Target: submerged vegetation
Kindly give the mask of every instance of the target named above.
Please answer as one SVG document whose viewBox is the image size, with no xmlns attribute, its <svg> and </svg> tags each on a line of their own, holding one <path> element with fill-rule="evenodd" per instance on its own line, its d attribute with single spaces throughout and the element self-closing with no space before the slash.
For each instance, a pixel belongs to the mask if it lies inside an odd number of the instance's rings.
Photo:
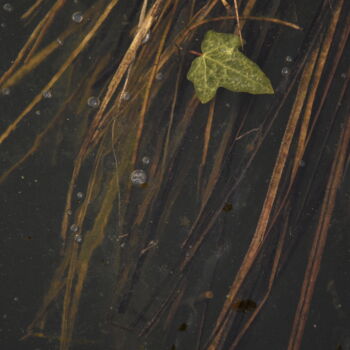
<svg viewBox="0 0 350 350">
<path fill-rule="evenodd" d="M 20 22 L 26 32 L 25 40 L 0 78 L 3 102 L 24 88 L 28 92 L 26 98 L 12 103 L 10 117 L 3 119 L 0 141 L 4 156 L 0 183 L 5 186 L 15 173 L 37 160 L 41 172 L 65 168 L 64 177 L 57 186 L 64 199 L 56 216 L 62 218 L 55 232 L 59 260 L 39 307 L 22 341 L 39 338 L 58 343 L 60 350 L 80 348 L 103 349 L 237 349 L 244 340 L 248 349 L 257 339 L 252 330 L 261 321 L 260 314 L 270 319 L 263 332 L 277 333 L 276 316 L 288 331 L 276 348 L 300 349 L 330 228 L 336 214 L 340 232 L 347 226 L 336 208 L 349 205 L 349 179 L 345 177 L 349 161 L 348 150 L 350 134 L 349 101 L 349 62 L 344 53 L 349 50 L 350 4 L 344 0 L 316 0 L 304 10 L 303 1 L 225 0 L 93 0 L 77 2 L 36 0 L 21 13 Z M 243 52 L 260 66 L 273 83 L 275 95 L 252 95 L 219 89 L 201 104 L 186 76 L 194 57 L 189 51 L 198 50 L 207 30 L 234 34 L 236 47 L 245 38 Z M 281 301 L 273 311 L 270 301 L 276 294 L 288 298 L 288 308 Z M 277 281 L 282 281 L 287 291 L 281 288 Z"/>
</svg>

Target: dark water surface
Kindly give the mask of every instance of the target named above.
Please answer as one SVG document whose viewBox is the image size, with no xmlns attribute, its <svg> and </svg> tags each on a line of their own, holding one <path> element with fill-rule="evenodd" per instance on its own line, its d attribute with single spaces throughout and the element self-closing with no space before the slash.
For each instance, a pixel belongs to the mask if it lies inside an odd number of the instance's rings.
<svg viewBox="0 0 350 350">
<path fill-rule="evenodd" d="M 193 86 L 185 77 L 193 56 L 187 51 L 198 50 L 206 29 L 232 33 L 232 23 L 214 22 L 206 24 L 186 38 L 156 74 L 143 127 L 139 127 L 147 78 L 167 24 L 172 22 L 163 50 L 174 47 L 174 37 L 188 25 L 193 2 L 195 13 L 212 1 L 176 1 L 158 17 L 160 22 L 138 50 L 124 92 L 125 74 L 107 110 L 111 108 L 117 96 L 123 96 L 121 106 L 105 124 L 96 128 L 103 136 L 80 158 L 81 151 L 109 83 L 135 34 L 143 1 L 120 0 L 85 48 L 69 64 L 64 73 L 47 92 L 45 86 L 82 42 L 111 1 L 68 1 L 59 9 L 40 40 L 34 54 L 39 64 L 21 61 L 17 69 L 27 64 L 28 72 L 11 83 L 1 82 L 0 109 L 0 167 L 1 171 L 0 224 L 0 294 L 0 348 L 9 350 L 80 349 L 162 350 L 247 349 L 296 350 L 291 345 L 293 325 L 303 293 L 303 283 L 308 264 L 312 260 L 319 268 L 299 349 L 350 350 L 350 234 L 350 206 L 349 145 L 338 151 L 349 124 L 350 99 L 349 84 L 349 2 L 340 0 L 286 1 L 257 0 L 250 15 L 276 18 L 297 24 L 303 31 L 270 22 L 248 20 L 244 28 L 245 54 L 259 65 L 270 79 L 276 94 L 255 96 L 218 89 L 215 103 L 202 105 L 194 98 Z M 313 80 L 305 88 L 307 99 L 315 91 L 313 103 L 301 102 L 301 112 L 269 219 L 266 238 L 226 314 L 222 311 L 256 230 L 288 122 L 308 68 Z M 0 5 L 0 75 L 5 74 L 36 27 L 56 2 L 43 1 L 27 19 L 20 18 L 35 1 L 3 1 Z M 294 179 L 292 170 L 307 109 L 311 107 L 306 147 Z M 337 152 L 343 152 L 344 158 L 335 201 L 327 197 Z M 321 222 L 330 215 L 330 223 L 324 231 L 327 236 L 324 251 L 315 237 Z M 208 18 L 226 16 L 225 7 L 218 1 Z M 326 38 L 332 38 L 329 53 L 324 57 Z M 42 97 L 16 122 L 35 97 Z M 83 159 L 73 183 L 72 176 L 79 159 Z M 273 279 L 274 264 L 280 246 L 281 253 Z M 240 12 L 253 1 L 240 1 Z M 58 45 L 49 56 L 44 51 L 51 45 Z M 235 343 L 242 329 L 247 329 L 239 342 Z M 308 66 L 315 52 L 316 66 Z M 336 12 L 334 36 L 330 34 Z M 259 310 L 251 324 L 246 322 Z"/>
</svg>

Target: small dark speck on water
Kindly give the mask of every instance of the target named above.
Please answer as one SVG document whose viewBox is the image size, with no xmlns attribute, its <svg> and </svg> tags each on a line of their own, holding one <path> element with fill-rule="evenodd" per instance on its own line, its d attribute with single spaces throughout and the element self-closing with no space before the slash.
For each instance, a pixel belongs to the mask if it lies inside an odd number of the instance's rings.
<svg viewBox="0 0 350 350">
<path fill-rule="evenodd" d="M 223 211 L 228 212 L 232 210 L 233 209 L 233 205 L 230 203 L 225 203 L 225 205 L 223 207 Z"/>
</svg>

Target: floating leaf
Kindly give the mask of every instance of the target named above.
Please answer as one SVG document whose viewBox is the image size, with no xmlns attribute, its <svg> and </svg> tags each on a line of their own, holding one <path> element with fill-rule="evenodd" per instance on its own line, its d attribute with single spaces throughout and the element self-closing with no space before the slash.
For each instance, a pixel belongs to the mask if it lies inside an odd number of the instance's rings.
<svg viewBox="0 0 350 350">
<path fill-rule="evenodd" d="M 206 33 L 201 45 L 202 54 L 193 61 L 187 76 L 188 79 L 193 82 L 197 96 L 202 103 L 210 101 L 215 95 L 217 88 L 223 87 L 234 92 L 247 92 L 253 94 L 273 94 L 274 91 L 268 78 L 255 63 L 242 54 L 238 49 L 241 46 L 239 37 L 233 34 L 219 33 L 211 30 Z"/>
</svg>

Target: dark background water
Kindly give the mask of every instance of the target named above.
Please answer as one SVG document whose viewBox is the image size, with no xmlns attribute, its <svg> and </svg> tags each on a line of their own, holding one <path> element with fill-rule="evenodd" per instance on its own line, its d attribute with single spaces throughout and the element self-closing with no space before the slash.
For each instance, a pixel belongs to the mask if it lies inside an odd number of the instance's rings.
<svg viewBox="0 0 350 350">
<path fill-rule="evenodd" d="M 198 323 L 206 302 L 195 301 L 203 291 L 215 290 L 215 298 L 208 305 L 203 334 L 209 334 L 238 266 L 241 262 L 258 218 L 293 97 L 292 95 L 283 106 L 252 167 L 228 201 L 234 210 L 223 210 L 181 284 L 187 287 L 172 327 L 164 331 L 164 320 L 147 339 L 136 336 L 175 286 L 166 279 L 175 273 L 180 250 L 179 243 L 186 235 L 198 207 L 195 176 L 201 154 L 202 142 L 198 135 L 204 131 L 206 120 L 199 117 L 207 112 L 206 106 L 199 107 L 174 164 L 167 174 L 168 181 L 151 218 L 161 218 L 172 193 L 177 204 L 164 222 L 139 228 L 140 234 L 154 230 L 162 233 L 156 253 L 142 265 L 130 297 L 126 292 L 115 303 L 111 303 L 116 274 L 113 268 L 114 228 L 110 229 L 106 239 L 96 252 L 86 285 L 87 292 L 81 299 L 77 330 L 72 349 L 195 349 Z M 54 272 L 61 260 L 62 242 L 59 234 L 74 159 L 81 140 L 81 133 L 72 108 L 59 128 L 50 131 L 39 149 L 9 175 L 1 185 L 0 256 L 1 295 L 0 316 L 0 343 L 2 349 L 58 349 L 62 302 L 61 296 L 52 307 L 46 337 L 34 337 L 21 340 L 39 308 L 48 289 Z M 281 267 L 269 300 L 239 345 L 239 349 L 286 349 L 315 227 L 320 210 L 322 195 L 341 127 L 349 116 L 349 103 L 345 104 L 334 125 L 327 124 L 327 115 L 332 112 L 349 64 L 349 50 L 347 50 L 336 73 L 335 85 L 329 96 L 298 180 L 294 204 L 298 205 L 308 183 L 312 187 L 301 219 L 292 223 L 286 237 L 288 247 L 282 260 Z M 339 191 L 301 349 L 350 349 L 349 280 L 350 262 L 349 213 L 350 205 L 349 176 L 347 167 Z M 278 17 L 298 24 L 305 29 L 302 33 L 286 27 L 273 32 L 267 37 L 264 69 L 279 93 L 285 91 L 293 77 L 310 27 L 317 19 L 322 0 L 258 2 L 254 15 Z M 18 160 L 48 119 L 52 117 L 67 96 L 66 82 L 62 81 L 52 89 L 52 97 L 43 99 L 18 126 L 14 135 L 1 145 L 0 166 L 3 173 Z M 62 57 L 58 53 L 22 82 L 0 96 L 1 132 L 14 120 L 53 73 L 55 65 Z M 19 17 L 29 5 L 23 1 L 12 1 L 13 11 L 3 10 L 4 0 L 0 9 L 0 73 L 6 71 L 33 29 L 34 23 L 24 24 Z M 216 148 L 231 120 L 249 104 L 249 99 L 229 92 L 219 91 L 220 103 L 215 115 L 212 144 L 209 150 L 209 163 L 214 164 Z M 202 230 L 209 224 L 211 215 L 220 205 L 235 174 L 237 162 L 249 143 L 250 134 L 242 146 L 227 154 L 217 187 L 202 222 Z M 261 264 L 253 269 L 251 281 L 242 296 L 259 302 L 270 271 L 276 241 L 272 237 L 271 248 L 265 250 L 260 260 Z M 48 43 L 69 23 L 74 12 L 84 12 L 94 1 L 68 3 L 60 23 L 53 27 Z M 273 97 L 258 97 L 247 124 L 252 128 L 257 127 L 259 115 L 264 114 L 274 102 Z M 130 22 L 135 23 L 139 2 L 121 3 L 115 15 L 119 20 L 122 12 Z M 84 197 L 89 169 L 80 176 L 72 198 L 77 208 L 82 201 L 78 193 Z M 108 41 L 99 47 L 97 38 L 83 54 L 93 61 L 103 54 L 102 47 L 108 52 Z M 135 329 L 130 332 L 106 323 L 106 316 L 111 305 L 114 321 L 129 326 L 134 323 Z M 313 156 L 322 145 L 328 130 L 330 135 L 316 173 Z M 250 313 L 237 312 L 233 328 L 242 324 Z M 61 49 L 68 52 L 81 37 L 80 32 Z M 259 25 L 248 27 L 245 37 L 259 35 Z M 175 80 L 171 75 L 160 97 L 166 99 L 166 89 L 172 89 Z M 148 129 L 157 128 L 167 122 L 150 118 Z M 162 102 L 154 111 L 163 120 Z M 152 150 L 151 143 L 141 151 L 147 156 Z M 341 23 L 345 23 L 348 6 L 344 5 L 344 13 Z M 186 94 L 192 87 L 187 84 L 180 94 Z M 126 48 L 127 40 L 120 39 L 120 48 Z M 138 192 L 134 197 L 136 208 L 138 203 Z M 108 79 L 108 71 L 99 76 Z M 95 217 L 91 214 L 87 221 L 93 222 Z M 254 50 L 250 50 L 250 57 L 254 58 Z M 73 76 L 77 85 L 79 76 Z M 315 177 L 310 181 L 309 172 Z M 149 302 L 150 310 L 144 310 Z"/>
</svg>

